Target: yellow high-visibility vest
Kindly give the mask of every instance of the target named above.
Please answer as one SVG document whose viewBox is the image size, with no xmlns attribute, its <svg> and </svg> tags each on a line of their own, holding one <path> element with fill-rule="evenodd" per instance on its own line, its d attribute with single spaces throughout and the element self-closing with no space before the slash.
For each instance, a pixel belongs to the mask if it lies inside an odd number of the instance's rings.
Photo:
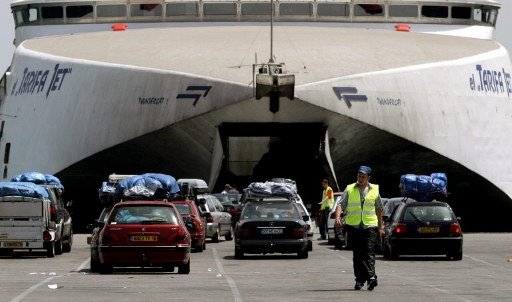
<svg viewBox="0 0 512 302">
<path fill-rule="evenodd" d="M 363 204 L 361 204 L 361 199 L 359 187 L 355 184 L 348 185 L 346 189 L 348 194 L 348 201 L 347 206 L 345 210 L 347 214 L 345 221 L 346 224 L 353 226 L 359 226 L 362 221 L 365 226 L 377 226 L 378 222 L 377 215 L 375 209 L 375 201 L 379 195 L 379 186 L 375 184 L 371 184 L 367 194 L 364 200 Z"/>
<path fill-rule="evenodd" d="M 327 195 L 327 193 L 330 189 L 332 193 L 330 198 L 325 201 L 325 202 L 321 204 L 320 210 L 329 209 L 331 209 L 334 204 L 334 195 L 331 187 L 329 186 L 327 186 L 324 190 L 322 196 L 322 201 Z"/>
</svg>

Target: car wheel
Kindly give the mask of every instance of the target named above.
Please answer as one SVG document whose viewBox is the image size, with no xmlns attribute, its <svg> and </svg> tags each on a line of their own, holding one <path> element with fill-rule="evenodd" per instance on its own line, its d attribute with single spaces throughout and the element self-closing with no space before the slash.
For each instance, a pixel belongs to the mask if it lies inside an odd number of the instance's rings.
<svg viewBox="0 0 512 302">
<path fill-rule="evenodd" d="M 328 237 L 327 243 L 330 245 L 334 244 L 334 239 L 329 236 L 329 233 L 327 233 L 327 239 Z"/>
<path fill-rule="evenodd" d="M 242 249 L 236 248 L 235 249 L 235 259 L 243 259 L 244 255 L 244 253 L 240 250 Z"/>
<path fill-rule="evenodd" d="M 61 255 L 63 250 L 62 241 L 62 236 L 61 239 L 57 241 L 55 241 L 55 255 Z"/>
<path fill-rule="evenodd" d="M 71 251 L 73 240 L 73 232 L 71 229 L 70 234 L 68 239 L 64 244 L 63 242 L 62 251 L 66 253 L 67 253 Z"/>
<path fill-rule="evenodd" d="M 190 272 L 190 259 L 186 264 L 182 265 L 181 264 L 178 268 L 178 274 L 189 274 Z"/>
<path fill-rule="evenodd" d="M 99 272 L 100 270 L 100 262 L 98 257 L 96 253 L 94 253 L 91 249 L 90 271 L 93 272 Z"/>
<path fill-rule="evenodd" d="M 339 238 L 338 236 L 335 236 L 334 241 L 334 245 L 336 249 L 342 249 L 343 247 L 343 243 Z"/>
<path fill-rule="evenodd" d="M 112 274 L 113 270 L 113 266 L 112 265 L 107 263 L 102 263 L 104 264 L 99 263 L 99 270 L 100 274 Z"/>
<path fill-rule="evenodd" d="M 203 244 L 201 244 L 197 246 L 194 248 L 195 253 L 196 252 L 203 252 Z"/>
<path fill-rule="evenodd" d="M 174 272 L 175 268 L 174 266 L 170 265 L 164 265 L 162 268 L 163 271 L 168 272 Z"/>
<path fill-rule="evenodd" d="M 228 241 L 234 240 L 233 239 L 232 230 L 230 226 L 230 230 L 229 233 L 225 235 L 225 239 Z"/>
<path fill-rule="evenodd" d="M 392 244 L 389 244 L 389 248 L 388 246 L 389 252 L 389 258 L 393 260 L 395 260 L 399 258 L 399 253 L 397 249 L 395 248 L 397 247 L 393 247 Z"/>
<path fill-rule="evenodd" d="M 390 259 L 391 257 L 390 253 L 389 248 L 387 245 L 387 244 L 384 243 L 383 246 L 383 257 L 387 259 Z"/>
<path fill-rule="evenodd" d="M 462 246 L 458 249 L 453 251 L 448 254 L 447 253 L 447 257 L 455 261 L 459 261 L 462 260 L 463 256 Z"/>
<path fill-rule="evenodd" d="M 217 228 L 216 232 L 213 236 L 212 238 L 212 242 L 218 243 L 219 242 L 220 242 L 219 228 Z"/>
<path fill-rule="evenodd" d="M 298 254 L 297 252 L 298 258 L 303 259 L 307 259 L 309 255 L 307 248 L 306 250 L 298 252 Z"/>
<path fill-rule="evenodd" d="M 309 251 L 313 251 L 313 247 L 312 242 L 311 240 L 308 240 L 307 250 Z"/>
<path fill-rule="evenodd" d="M 55 257 L 55 242 L 47 242 L 46 245 L 46 255 L 48 258 L 52 258 Z"/>
</svg>

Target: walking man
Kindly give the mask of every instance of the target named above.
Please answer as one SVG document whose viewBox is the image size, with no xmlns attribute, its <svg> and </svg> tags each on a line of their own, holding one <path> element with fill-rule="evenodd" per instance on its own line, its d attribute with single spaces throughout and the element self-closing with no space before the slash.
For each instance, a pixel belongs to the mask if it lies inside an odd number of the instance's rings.
<svg viewBox="0 0 512 302">
<path fill-rule="evenodd" d="M 320 223 L 319 227 L 320 233 L 321 238 L 319 239 L 325 240 L 327 235 L 327 223 L 329 214 L 334 204 L 334 196 L 332 188 L 330 187 L 327 179 L 323 179 L 322 183 L 322 187 L 324 188 L 322 196 L 322 201 L 318 204 L 320 204 Z"/>
<path fill-rule="evenodd" d="M 367 166 L 361 166 L 358 171 L 357 178 L 357 182 L 347 186 L 337 206 L 335 213 L 335 224 L 340 227 L 342 223 L 340 215 L 346 211 L 345 226 L 349 236 L 352 240 L 353 254 L 353 265 L 356 284 L 353 289 L 360 290 L 367 282 L 367 289 L 371 291 L 378 285 L 377 278 L 375 271 L 375 246 L 382 233 L 382 210 L 383 208 L 379 192 L 379 185 L 369 183 L 371 175 L 371 168 Z"/>
</svg>

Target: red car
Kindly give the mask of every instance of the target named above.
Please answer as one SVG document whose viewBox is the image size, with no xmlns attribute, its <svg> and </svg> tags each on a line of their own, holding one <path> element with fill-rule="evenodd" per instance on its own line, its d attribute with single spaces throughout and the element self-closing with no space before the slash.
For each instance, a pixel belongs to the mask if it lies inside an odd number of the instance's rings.
<svg viewBox="0 0 512 302">
<path fill-rule="evenodd" d="M 202 252 L 206 247 L 205 239 L 206 231 L 206 223 L 205 218 L 201 216 L 197 207 L 194 202 L 190 201 L 180 200 L 173 200 L 172 202 L 175 206 L 181 215 L 186 224 L 189 231 L 191 237 L 192 247 L 196 252 Z"/>
<path fill-rule="evenodd" d="M 188 274 L 190 270 L 190 260 L 191 242 L 190 235 L 177 209 L 172 203 L 161 201 L 128 201 L 116 203 L 99 235 L 99 269 L 101 273 L 111 273 L 114 267 L 161 267 L 167 271 L 173 271 L 176 266 L 179 274 Z"/>
</svg>

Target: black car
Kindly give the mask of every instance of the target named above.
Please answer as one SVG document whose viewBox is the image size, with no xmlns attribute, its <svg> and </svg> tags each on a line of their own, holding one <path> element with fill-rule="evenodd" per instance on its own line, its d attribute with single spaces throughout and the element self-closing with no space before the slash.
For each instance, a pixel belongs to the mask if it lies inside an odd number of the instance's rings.
<svg viewBox="0 0 512 302">
<path fill-rule="evenodd" d="M 394 259 L 402 255 L 445 255 L 449 258 L 455 260 L 461 260 L 463 255 L 463 236 L 459 222 L 453 211 L 447 203 L 434 201 L 432 202 L 420 202 L 402 203 L 397 206 L 389 218 L 385 221 L 383 241 L 382 240 L 384 257 Z"/>
<path fill-rule="evenodd" d="M 243 258 L 245 253 L 252 254 L 283 253 L 297 253 L 298 257 L 304 259 L 308 258 L 308 228 L 306 222 L 309 218 L 308 216 L 302 217 L 296 203 L 285 198 L 267 198 L 260 201 L 250 201 L 245 205 L 240 218 L 236 226 L 235 239 L 235 258 L 239 259 Z"/>
</svg>

